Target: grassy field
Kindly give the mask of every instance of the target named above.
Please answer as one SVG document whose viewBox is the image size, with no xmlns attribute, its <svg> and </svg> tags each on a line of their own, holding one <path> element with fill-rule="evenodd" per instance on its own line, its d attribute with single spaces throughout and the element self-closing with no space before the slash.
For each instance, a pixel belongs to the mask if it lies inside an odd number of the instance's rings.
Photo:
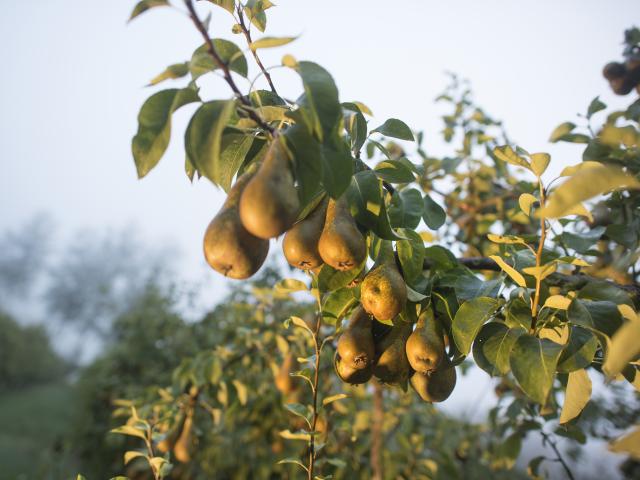
<svg viewBox="0 0 640 480">
<path fill-rule="evenodd" d="M 62 438 L 68 431 L 74 407 L 73 389 L 67 384 L 53 384 L 33 387 L 0 395 L 0 480 L 60 479 L 64 477 L 63 469 L 69 471 L 68 460 L 60 457 L 58 452 L 62 450 Z"/>
</svg>

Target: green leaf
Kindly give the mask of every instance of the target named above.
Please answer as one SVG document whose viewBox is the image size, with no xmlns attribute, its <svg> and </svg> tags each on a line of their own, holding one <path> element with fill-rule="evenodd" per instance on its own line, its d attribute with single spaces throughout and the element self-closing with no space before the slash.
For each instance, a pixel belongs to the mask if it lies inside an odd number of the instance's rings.
<svg viewBox="0 0 640 480">
<path fill-rule="evenodd" d="M 602 110 L 606 109 L 607 106 L 601 101 L 600 100 L 598 96 L 591 101 L 591 102 L 588 108 L 587 114 L 587 118 L 591 118 L 594 114 Z"/>
<path fill-rule="evenodd" d="M 238 46 L 232 42 L 224 39 L 211 39 L 216 52 L 220 58 L 228 67 L 232 71 L 246 78 L 248 74 L 248 67 L 246 58 Z M 189 70 L 194 80 L 205 74 L 213 71 L 221 67 L 215 62 L 208 50 L 206 42 L 195 50 L 189 63 Z"/>
<path fill-rule="evenodd" d="M 318 276 L 318 287 L 321 292 L 328 292 L 338 290 L 350 284 L 360 273 L 364 267 L 366 260 L 361 265 L 352 269 L 344 271 L 339 271 L 326 264 L 323 265 Z"/>
<path fill-rule="evenodd" d="M 294 68 L 300 76 L 303 82 L 305 94 L 301 103 L 303 110 L 307 110 L 310 118 L 309 128 L 321 142 L 335 130 L 342 117 L 342 108 L 339 101 L 338 90 L 332 77 L 324 68 L 315 63 L 307 61 L 299 61 Z"/>
<path fill-rule="evenodd" d="M 207 1 L 224 9 L 229 12 L 229 13 L 234 14 L 235 8 L 235 1 L 233 0 L 207 0 Z"/>
<path fill-rule="evenodd" d="M 335 199 L 339 198 L 349 186 L 352 180 L 353 172 L 353 160 L 348 146 L 338 138 L 337 140 L 329 143 L 324 143 L 321 148 L 323 161 L 322 174 L 322 183 L 325 189 L 330 196 Z"/>
<path fill-rule="evenodd" d="M 582 411 L 590 399 L 592 390 L 592 383 L 586 370 L 582 369 L 569 373 L 564 402 L 559 422 L 561 424 L 567 423 L 578 416 Z"/>
<path fill-rule="evenodd" d="M 188 158 L 199 171 L 216 185 L 229 182 L 231 177 L 228 166 L 222 163 L 222 133 L 235 111 L 235 100 L 214 100 L 201 105 L 192 118 L 185 133 L 185 144 Z M 234 163 L 242 163 L 237 157 Z"/>
<path fill-rule="evenodd" d="M 439 228 L 445 223 L 446 219 L 446 213 L 442 207 L 438 204 L 426 193 L 423 200 L 424 205 L 424 209 L 422 217 L 425 223 L 430 229 L 435 230 Z"/>
<path fill-rule="evenodd" d="M 322 308 L 323 318 L 326 323 L 335 325 L 338 320 L 342 319 L 351 308 L 357 301 L 353 294 L 353 290 L 350 288 L 344 288 L 331 292 L 323 298 Z"/>
<path fill-rule="evenodd" d="M 217 173 L 218 182 L 219 186 L 223 188 L 225 192 L 229 192 L 233 178 L 245 160 L 247 155 L 253 144 L 254 140 L 254 136 L 241 133 L 230 133 L 223 131 L 220 147 L 220 154 Z"/>
<path fill-rule="evenodd" d="M 186 76 L 189 72 L 189 62 L 174 64 L 169 66 L 162 72 L 152 79 L 149 84 L 150 86 L 155 85 L 165 80 L 170 79 L 175 79 L 180 78 Z"/>
<path fill-rule="evenodd" d="M 499 375 L 506 375 L 510 370 L 510 356 L 511 350 L 516 341 L 526 330 L 520 327 L 510 328 L 503 323 L 499 322 L 490 322 L 483 325 L 473 344 L 473 356 L 478 366 L 492 376 Z"/>
<path fill-rule="evenodd" d="M 570 133 L 576 126 L 574 123 L 566 122 L 561 124 L 553 130 L 549 139 L 550 142 L 554 143 L 561 140 L 566 135 Z"/>
<path fill-rule="evenodd" d="M 468 355 L 475 338 L 484 323 L 492 317 L 500 305 L 497 300 L 489 297 L 479 297 L 463 303 L 458 310 L 453 321 L 452 328 L 452 332 L 455 343 L 459 351 L 464 355 Z"/>
<path fill-rule="evenodd" d="M 374 171 L 381 179 L 390 183 L 396 183 L 396 184 L 413 182 L 415 179 L 415 175 L 407 165 L 397 160 L 387 160 L 379 162 L 375 167 Z"/>
<path fill-rule="evenodd" d="M 436 270 L 449 270 L 457 267 L 458 263 L 456 258 L 451 251 L 443 247 L 436 245 L 425 248 L 425 258 L 429 260 L 432 264 L 431 269 Z"/>
<path fill-rule="evenodd" d="M 574 207 L 584 201 L 607 192 L 623 188 L 636 189 L 640 188 L 640 182 L 634 177 L 626 173 L 618 167 L 607 165 L 602 165 L 580 170 L 552 192 L 544 208 L 540 211 L 540 215 L 549 218 L 556 218 L 564 216 Z"/>
<path fill-rule="evenodd" d="M 414 141 L 414 137 L 412 131 L 405 123 L 398 119 L 390 118 L 381 125 L 371 131 L 372 134 L 376 132 L 388 137 L 391 137 L 409 141 Z"/>
<path fill-rule="evenodd" d="M 157 92 L 147 99 L 143 105 L 138 116 L 138 130 L 132 141 L 132 151 L 137 171 L 138 177 L 141 178 L 148 174 L 158 163 L 165 151 L 169 143 L 171 132 L 171 116 L 174 111 L 186 104 L 199 101 L 198 93 L 189 87 L 184 89 L 170 89 Z"/>
<path fill-rule="evenodd" d="M 423 241 L 419 234 L 410 229 L 402 229 L 400 233 L 406 237 L 406 240 L 400 240 L 396 241 L 396 245 L 398 256 L 402 269 L 403 276 L 407 282 L 411 283 L 414 280 L 422 273 L 425 250 Z"/>
<path fill-rule="evenodd" d="M 282 46 L 290 43 L 296 40 L 299 37 L 264 37 L 253 42 L 249 45 L 250 49 L 254 50 L 266 48 L 272 48 Z"/>
<path fill-rule="evenodd" d="M 323 165 L 325 163 L 321 146 L 303 125 L 295 124 L 286 130 L 284 134 L 286 140 L 292 152 L 296 171 L 296 179 L 298 183 L 298 194 L 301 204 L 304 205 L 310 201 L 318 191 L 323 177 Z"/>
<path fill-rule="evenodd" d="M 129 21 L 133 20 L 135 18 L 141 14 L 152 8 L 156 7 L 165 6 L 170 6 L 168 0 L 142 0 L 137 3 L 132 12 L 130 16 Z"/>
<path fill-rule="evenodd" d="M 395 191 L 392 197 L 388 212 L 392 227 L 397 228 L 403 227 L 411 229 L 415 229 L 419 224 L 423 214 L 424 206 L 422 195 L 417 189 L 411 188 L 399 191 Z"/>
<path fill-rule="evenodd" d="M 287 403 L 289 404 L 284 404 L 285 409 L 286 409 L 295 415 L 299 416 L 303 418 L 309 423 L 308 416 L 307 418 L 308 413 L 308 409 L 304 405 L 297 403 Z"/>
<path fill-rule="evenodd" d="M 561 373 L 569 373 L 589 366 L 592 362 L 598 346 L 598 341 L 592 332 L 584 328 L 578 326 L 572 325 L 569 331 L 569 337 L 566 345 L 565 345 L 557 365 L 557 371 Z"/>
<path fill-rule="evenodd" d="M 359 153 L 363 145 L 367 138 L 367 123 L 364 116 L 355 104 L 343 103 L 341 104 L 346 110 L 350 110 L 344 106 L 347 105 L 353 105 L 355 112 L 346 114 L 345 117 L 345 130 L 349 133 L 351 141 L 351 150 L 356 153 Z"/>
<path fill-rule="evenodd" d="M 246 4 L 244 9 L 245 13 L 250 19 L 253 25 L 254 25 L 262 32 L 264 32 L 266 28 L 266 23 L 267 21 L 266 14 L 263 12 L 274 5 L 271 1 L 267 0 L 248 0 Z"/>
<path fill-rule="evenodd" d="M 301 467 L 306 471 L 308 471 L 307 467 L 299 460 L 294 458 L 287 458 L 281 460 L 276 463 L 281 464 L 293 464 L 297 465 Z M 290 439 L 307 440 L 311 437 L 307 434 L 303 434 L 304 438 L 293 438 L 289 436 L 282 435 L 282 431 L 281 434 L 284 438 Z"/>
<path fill-rule="evenodd" d="M 525 393 L 532 399 L 540 404 L 545 404 L 554 379 L 557 362 L 562 351 L 562 346 L 548 339 L 541 339 L 528 334 L 523 334 L 516 341 L 512 349 L 510 357 L 510 365 L 514 376 Z"/>
<path fill-rule="evenodd" d="M 509 145 L 494 148 L 493 152 L 496 157 L 501 160 L 507 163 L 511 164 L 515 166 L 520 166 L 525 168 L 529 170 L 531 169 L 529 162 L 524 158 L 517 154 Z"/>
</svg>

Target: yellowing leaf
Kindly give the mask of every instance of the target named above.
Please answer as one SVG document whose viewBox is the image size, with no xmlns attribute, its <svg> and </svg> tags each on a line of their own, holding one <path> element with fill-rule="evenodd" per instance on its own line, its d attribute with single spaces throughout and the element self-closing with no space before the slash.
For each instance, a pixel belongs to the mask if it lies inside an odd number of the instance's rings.
<svg viewBox="0 0 640 480">
<path fill-rule="evenodd" d="M 567 387 L 563 406 L 559 422 L 561 424 L 567 423 L 578 416 L 587 404 L 591 396 L 592 388 L 592 383 L 585 369 L 581 369 L 573 372 L 569 373 Z"/>
<path fill-rule="evenodd" d="M 521 209 L 526 215 L 530 215 L 532 205 L 539 200 L 533 195 L 528 193 L 525 193 L 519 196 L 519 205 Z"/>
<path fill-rule="evenodd" d="M 310 434 L 306 433 L 294 433 L 287 429 L 279 432 L 280 436 L 286 439 L 296 440 L 300 440 L 309 441 L 310 439 Z"/>
<path fill-rule="evenodd" d="M 534 277 L 535 278 L 540 280 L 544 280 L 548 276 L 556 271 L 557 266 L 558 265 L 554 262 L 548 264 L 540 266 L 530 267 L 524 268 L 523 272 Z"/>
<path fill-rule="evenodd" d="M 520 166 L 526 168 L 530 170 L 531 168 L 528 161 L 524 158 L 518 155 L 511 147 L 507 145 L 508 146 L 496 147 L 493 152 L 496 157 L 505 162 L 516 166 Z"/>
<path fill-rule="evenodd" d="M 550 155 L 546 153 L 535 153 L 530 155 L 531 161 L 531 169 L 537 177 L 541 177 L 546 170 L 550 162 Z"/>
<path fill-rule="evenodd" d="M 249 46 L 253 50 L 264 48 L 270 48 L 282 46 L 290 43 L 297 39 L 297 37 L 265 37 L 252 42 Z"/>
<path fill-rule="evenodd" d="M 574 174 L 551 194 L 545 207 L 540 211 L 540 215 L 549 218 L 557 218 L 565 215 L 583 201 L 604 193 L 621 188 L 631 188 L 636 189 L 640 188 L 640 182 L 634 177 L 626 173 L 621 169 L 617 167 L 601 165 L 602 166 L 583 169 Z"/>
<path fill-rule="evenodd" d="M 346 398 L 348 398 L 348 395 L 344 394 L 337 394 L 332 396 L 324 398 L 321 405 L 325 406 L 339 400 Z"/>
<path fill-rule="evenodd" d="M 505 235 L 487 234 L 487 238 L 491 241 L 495 243 L 502 244 L 518 244 L 527 245 L 524 239 L 520 237 L 511 235 Z"/>
<path fill-rule="evenodd" d="M 139 457 L 143 457 L 145 456 L 142 452 L 136 451 L 126 451 L 124 455 L 124 463 L 125 465 L 132 461 L 134 459 Z"/>
<path fill-rule="evenodd" d="M 625 453 L 630 455 L 636 459 L 640 459 L 640 427 L 636 427 L 635 429 L 626 435 L 612 442 L 609 447 L 610 451 L 617 453 Z"/>
<path fill-rule="evenodd" d="M 565 324 L 560 327 L 552 328 L 544 328 L 540 330 L 538 334 L 539 338 L 545 338 L 562 345 L 566 344 L 569 338 L 569 327 Z"/>
<path fill-rule="evenodd" d="M 282 65 L 291 68 L 295 68 L 299 65 L 295 57 L 289 54 L 287 54 L 283 56 L 281 61 Z"/>
<path fill-rule="evenodd" d="M 571 302 L 571 299 L 565 297 L 561 295 L 554 295 L 547 298 L 545 302 L 543 307 L 545 307 L 564 310 L 568 309 Z"/>
<path fill-rule="evenodd" d="M 109 433 L 116 433 L 131 436 L 137 437 L 142 439 L 146 439 L 146 436 L 144 432 L 132 426 L 128 425 L 124 425 L 113 429 Z"/>
<path fill-rule="evenodd" d="M 590 161 L 584 161 L 582 163 L 564 168 L 559 175 L 560 177 L 571 176 L 581 170 L 596 167 L 596 168 L 602 166 L 601 162 Z"/>
<path fill-rule="evenodd" d="M 637 321 L 638 319 L 636 312 L 630 306 L 625 304 L 622 304 L 617 306 L 618 309 L 620 313 L 626 320 L 633 321 Z"/>
<path fill-rule="evenodd" d="M 573 215 L 578 215 L 586 217 L 590 222 L 593 222 L 593 217 L 590 211 L 586 209 L 586 207 L 581 203 L 579 203 L 567 211 L 564 216 Z"/>
<path fill-rule="evenodd" d="M 635 358 L 640 352 L 640 318 L 636 315 L 635 319 L 624 324 L 613 336 L 603 365 L 603 369 L 608 376 L 613 377 L 620 373 L 627 363 Z"/>
<path fill-rule="evenodd" d="M 247 388 L 243 383 L 238 380 L 233 380 L 232 382 L 237 392 L 238 398 L 239 401 L 242 406 L 246 405 L 248 397 L 248 392 Z"/>
<path fill-rule="evenodd" d="M 494 260 L 506 274 L 513 279 L 515 283 L 522 287 L 526 287 L 526 282 L 523 276 L 516 270 L 511 266 L 505 262 L 502 258 L 496 255 L 493 255 L 489 257 Z"/>
</svg>

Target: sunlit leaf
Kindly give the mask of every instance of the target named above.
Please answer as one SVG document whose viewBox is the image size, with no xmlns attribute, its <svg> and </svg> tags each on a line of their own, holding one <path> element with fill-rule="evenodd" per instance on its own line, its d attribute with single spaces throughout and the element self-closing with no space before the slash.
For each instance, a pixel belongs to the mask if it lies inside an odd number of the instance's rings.
<svg viewBox="0 0 640 480">
<path fill-rule="evenodd" d="M 522 287 L 526 287 L 526 282 L 524 278 L 521 273 L 520 273 L 511 266 L 505 262 L 502 258 L 496 255 L 493 255 L 489 257 L 494 260 L 507 275 L 518 285 Z"/>
<path fill-rule="evenodd" d="M 145 454 L 141 452 L 137 451 L 126 451 L 124 455 L 124 464 L 126 465 L 134 459 L 140 457 L 145 457 Z"/>
<path fill-rule="evenodd" d="M 640 427 L 636 427 L 629 433 L 617 439 L 610 444 L 609 450 L 615 453 L 622 453 L 630 455 L 636 460 L 640 460 Z"/>
<path fill-rule="evenodd" d="M 568 298 L 561 295 L 554 295 L 547 298 L 544 304 L 544 307 L 563 310 L 567 310 L 572 300 Z"/>
<path fill-rule="evenodd" d="M 634 320 L 628 321 L 612 336 L 610 348 L 607 356 L 603 365 L 603 370 L 611 377 L 615 376 L 620 373 L 627 363 L 634 359 L 640 352 L 640 319 L 637 315 Z"/>
<path fill-rule="evenodd" d="M 248 391 L 247 387 L 243 383 L 238 380 L 233 380 L 232 382 L 237 392 L 238 398 L 239 401 L 242 406 L 246 405 L 248 398 Z"/>
<path fill-rule="evenodd" d="M 347 394 L 341 393 L 342 394 L 338 394 L 327 397 L 323 399 L 322 404 L 324 406 L 328 405 L 336 401 L 338 401 L 349 397 L 348 396 Z"/>
<path fill-rule="evenodd" d="M 296 40 L 299 37 L 264 37 L 254 41 L 248 46 L 253 50 L 261 49 L 266 48 L 272 48 L 282 46 L 290 43 Z"/>
<path fill-rule="evenodd" d="M 570 133 L 577 126 L 570 122 L 566 122 L 561 124 L 557 127 L 554 130 L 551 134 L 549 141 L 552 142 L 556 142 L 562 140 L 564 136 Z"/>
<path fill-rule="evenodd" d="M 564 402 L 559 422 L 561 424 L 567 423 L 578 416 L 582 411 L 590 399 L 592 390 L 592 383 L 586 370 L 582 369 L 569 373 Z"/>
<path fill-rule="evenodd" d="M 235 9 L 235 1 L 233 0 L 205 0 L 211 3 L 219 6 L 227 11 L 232 14 L 234 13 Z"/>
<path fill-rule="evenodd" d="M 530 155 L 531 161 L 531 169 L 534 174 L 538 177 L 542 176 L 542 175 L 546 170 L 550 162 L 551 158 L 549 154 L 545 153 L 535 153 Z"/>
<path fill-rule="evenodd" d="M 284 279 L 278 282 L 274 287 L 276 291 L 284 293 L 288 293 L 302 291 L 307 291 L 308 287 L 305 282 L 295 279 L 288 278 L 290 279 Z"/>
<path fill-rule="evenodd" d="M 543 280 L 556 271 L 557 267 L 557 262 L 552 262 L 545 265 L 530 267 L 523 268 L 522 271 L 526 274 L 533 276 L 533 277 L 542 281 Z"/>
<path fill-rule="evenodd" d="M 532 206 L 539 200 L 531 194 L 527 193 L 522 193 L 519 198 L 519 205 L 521 209 L 526 215 L 530 216 Z"/>
<path fill-rule="evenodd" d="M 155 85 L 165 80 L 170 79 L 175 79 L 180 78 L 186 76 L 189 72 L 189 62 L 174 64 L 169 66 L 162 72 L 155 77 L 150 81 L 149 85 Z"/>
<path fill-rule="evenodd" d="M 145 432 L 142 431 L 129 425 L 124 425 L 110 430 L 110 433 L 114 433 L 137 437 L 142 439 L 146 439 Z"/>
<path fill-rule="evenodd" d="M 531 167 L 528 161 L 523 157 L 517 154 L 509 145 L 494 148 L 493 152 L 496 157 L 501 160 L 512 165 L 517 166 L 523 167 L 530 170 Z"/>
</svg>

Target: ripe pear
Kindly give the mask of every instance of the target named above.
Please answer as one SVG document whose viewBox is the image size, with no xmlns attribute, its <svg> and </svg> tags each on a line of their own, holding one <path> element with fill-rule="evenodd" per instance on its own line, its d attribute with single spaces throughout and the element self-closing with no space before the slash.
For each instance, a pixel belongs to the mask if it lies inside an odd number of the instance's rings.
<svg viewBox="0 0 640 480">
<path fill-rule="evenodd" d="M 248 232 L 241 223 L 238 214 L 238 206 L 242 192 L 251 179 L 251 174 L 244 174 L 235 183 L 221 209 L 207 227 L 204 238 L 204 255 L 209 265 L 215 270 L 230 278 L 239 279 L 246 279 L 256 273 L 263 264 L 269 249 L 269 241 L 256 237 Z"/>
<path fill-rule="evenodd" d="M 184 413 L 180 413 L 176 422 L 170 428 L 165 434 L 164 438 L 157 444 L 157 450 L 162 453 L 165 453 L 172 449 L 176 443 L 184 427 L 186 417 Z"/>
<path fill-rule="evenodd" d="M 285 396 L 289 395 L 295 390 L 296 386 L 293 378 L 290 374 L 293 370 L 295 360 L 295 356 L 291 353 L 288 353 L 285 357 L 281 366 L 275 378 L 275 384 L 277 389 Z"/>
<path fill-rule="evenodd" d="M 335 366 L 336 372 L 338 376 L 343 382 L 355 385 L 363 384 L 370 380 L 373 373 L 373 365 L 362 369 L 356 369 L 347 365 L 339 359 L 336 359 Z"/>
<path fill-rule="evenodd" d="M 447 399 L 455 388 L 457 375 L 455 368 L 448 359 L 444 360 L 439 368 L 427 374 L 415 372 L 411 378 L 411 384 L 414 389 L 423 400 L 429 402 L 441 402 Z"/>
<path fill-rule="evenodd" d="M 341 197 L 338 201 L 330 199 L 327 207 L 325 223 L 318 245 L 319 254 L 324 262 L 337 270 L 349 270 L 361 264 L 366 257 L 366 243 L 364 238 L 351 215 L 345 198 Z"/>
<path fill-rule="evenodd" d="M 393 260 L 389 260 L 374 268 L 367 274 L 361 286 L 361 301 L 364 308 L 367 312 L 373 315 L 377 320 L 386 321 L 393 319 L 401 312 L 405 305 L 407 300 L 407 291 L 405 282 L 396 265 Z"/>
<path fill-rule="evenodd" d="M 267 239 L 276 237 L 289 230 L 296 220 L 300 207 L 291 167 L 286 149 L 279 139 L 275 139 L 270 146 L 260 167 L 243 192 L 241 196 L 239 209 L 241 222 L 250 233 L 260 238 Z"/>
<path fill-rule="evenodd" d="M 412 368 L 417 372 L 424 374 L 436 370 L 446 355 L 442 324 L 435 318 L 431 308 L 427 308 L 421 314 L 414 330 L 407 340 L 406 347 L 406 351 L 409 362 Z"/>
<path fill-rule="evenodd" d="M 307 217 L 296 224 L 285 234 L 282 247 L 285 256 L 290 265 L 305 270 L 312 270 L 324 264 L 318 250 L 318 245 L 325 221 L 327 206 L 327 200 L 323 199 L 318 205 Z"/>
<path fill-rule="evenodd" d="M 636 85 L 637 82 L 628 74 L 623 77 L 618 78 L 614 78 L 609 81 L 611 88 L 617 95 L 626 95 L 631 92 Z"/>
<path fill-rule="evenodd" d="M 337 345 L 337 351 L 340 356 L 342 363 L 346 366 L 358 370 L 369 367 L 373 362 L 375 353 L 374 342 L 372 331 L 372 322 L 371 318 L 364 310 L 361 306 L 357 306 L 354 310 L 350 318 L 348 327 L 341 335 Z"/>
<path fill-rule="evenodd" d="M 607 80 L 611 80 L 616 78 L 620 78 L 624 77 L 627 72 L 627 68 L 624 64 L 617 62 L 609 62 L 603 69 L 603 75 Z"/>
<path fill-rule="evenodd" d="M 398 320 L 390 332 L 375 345 L 377 360 L 373 369 L 373 373 L 381 382 L 389 384 L 405 384 L 409 377 L 411 368 L 406 355 L 406 342 L 412 330 L 412 324 Z"/>
<path fill-rule="evenodd" d="M 185 416 L 185 419 L 182 431 L 174 446 L 174 456 L 179 462 L 188 463 L 191 459 L 190 451 L 193 422 L 193 408 L 189 408 Z"/>
</svg>

